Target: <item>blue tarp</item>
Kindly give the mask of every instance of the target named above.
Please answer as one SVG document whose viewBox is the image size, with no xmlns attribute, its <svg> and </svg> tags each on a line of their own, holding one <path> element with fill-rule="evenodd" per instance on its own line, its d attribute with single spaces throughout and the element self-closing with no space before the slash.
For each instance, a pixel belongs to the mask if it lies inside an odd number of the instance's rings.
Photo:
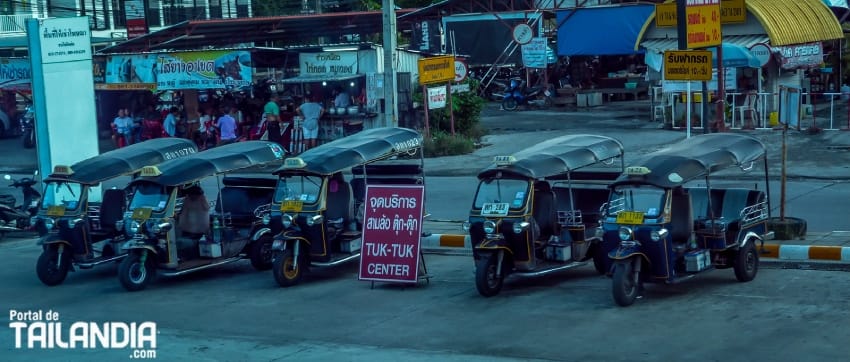
<svg viewBox="0 0 850 362">
<path fill-rule="evenodd" d="M 581 8 L 557 11 L 558 37 L 557 47 L 558 55 L 566 56 L 581 55 L 622 55 L 640 53 L 634 50 L 634 46 L 643 26 L 656 7 L 651 4 Z"/>
</svg>

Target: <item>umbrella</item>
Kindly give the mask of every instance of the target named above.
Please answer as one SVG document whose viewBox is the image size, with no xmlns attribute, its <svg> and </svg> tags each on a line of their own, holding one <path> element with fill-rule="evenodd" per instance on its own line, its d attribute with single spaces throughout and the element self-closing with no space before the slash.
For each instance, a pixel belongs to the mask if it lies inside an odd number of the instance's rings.
<svg viewBox="0 0 850 362">
<path fill-rule="evenodd" d="M 740 45 L 728 43 L 722 43 L 722 49 L 723 67 L 741 67 L 760 68 L 760 61 L 746 48 Z M 712 62 L 714 67 L 717 67 L 717 47 L 711 47 L 712 57 Z"/>
</svg>

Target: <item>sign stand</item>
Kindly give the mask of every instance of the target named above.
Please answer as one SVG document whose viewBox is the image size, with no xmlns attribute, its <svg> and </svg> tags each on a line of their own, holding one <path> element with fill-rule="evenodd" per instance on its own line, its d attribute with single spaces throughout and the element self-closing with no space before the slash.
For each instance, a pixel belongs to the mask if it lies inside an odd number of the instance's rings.
<svg viewBox="0 0 850 362">
<path fill-rule="evenodd" d="M 424 256 L 420 249 L 419 258 L 420 256 L 420 273 L 418 274 L 417 287 L 418 285 L 418 281 L 425 280 L 428 286 L 430 282 L 431 275 L 428 274 Z M 374 288 L 376 281 L 372 280 L 370 286 L 370 290 Z M 403 290 L 408 284 L 403 282 L 402 286 Z"/>
</svg>

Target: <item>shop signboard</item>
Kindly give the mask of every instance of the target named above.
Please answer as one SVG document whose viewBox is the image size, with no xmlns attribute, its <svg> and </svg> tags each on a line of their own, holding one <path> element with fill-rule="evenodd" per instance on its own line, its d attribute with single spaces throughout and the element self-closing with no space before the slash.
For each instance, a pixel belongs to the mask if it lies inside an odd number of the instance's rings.
<svg viewBox="0 0 850 362">
<path fill-rule="evenodd" d="M 661 84 L 663 93 L 668 93 L 687 92 L 689 81 L 662 80 Z M 737 81 L 737 68 L 724 68 L 724 88 L 728 91 L 734 91 L 738 88 Z M 717 91 L 717 69 L 712 69 L 712 79 L 706 83 L 709 91 Z M 701 90 L 701 81 L 690 81 L 691 90 Z"/>
<path fill-rule="evenodd" d="M 709 51 L 695 50 L 687 50 L 683 51 L 665 51 L 663 58 L 664 80 L 686 80 L 707 81 L 711 80 L 712 74 L 712 53 Z"/>
<path fill-rule="evenodd" d="M 687 35 L 686 40 L 687 44 L 687 48 L 692 49 L 719 46 L 722 41 L 720 21 L 720 0 L 686 0 Z"/>
<path fill-rule="evenodd" d="M 3 59 L 0 62 L 0 89 L 7 90 L 29 90 L 31 86 L 31 63 L 29 59 Z"/>
<path fill-rule="evenodd" d="M 747 14 L 745 0 L 721 0 L 720 17 L 720 24 L 745 23 Z M 677 11 L 675 2 L 656 4 L 655 17 L 656 27 L 673 27 L 677 26 Z"/>
<path fill-rule="evenodd" d="M 447 87 L 445 86 L 438 87 L 428 88 L 428 109 L 438 109 L 446 107 L 447 93 Z"/>
<path fill-rule="evenodd" d="M 419 59 L 418 62 L 419 80 L 422 85 L 452 81 L 455 77 L 454 56 L 450 55 L 448 56 L 439 56 Z"/>
<path fill-rule="evenodd" d="M 750 51 L 753 56 L 758 60 L 761 67 L 764 67 L 770 60 L 771 56 L 773 52 L 770 46 L 761 42 L 750 47 Z"/>
<path fill-rule="evenodd" d="M 823 50 L 821 42 L 810 43 L 786 46 L 778 46 L 773 48 L 775 52 L 779 53 L 781 61 L 781 67 L 784 69 L 791 69 L 820 66 L 823 62 Z"/>
<path fill-rule="evenodd" d="M 529 68 L 547 68 L 547 39 L 542 37 L 537 37 L 526 43 L 521 46 L 521 52 L 523 65 Z"/>
<path fill-rule="evenodd" d="M 136 54 L 134 55 L 112 55 L 107 57 L 106 64 L 105 84 L 113 85 L 117 88 L 107 87 L 101 89 L 146 89 L 155 88 L 157 81 L 157 54 Z M 144 85 L 134 86 L 129 84 L 142 84 Z"/>
<path fill-rule="evenodd" d="M 82 60 L 92 60 L 91 43 L 91 34 L 89 30 L 89 23 L 87 17 L 82 24 L 78 18 L 58 18 L 50 19 L 49 25 L 44 25 L 43 30 L 40 35 L 42 64 L 46 64 L 70 62 Z"/>
<path fill-rule="evenodd" d="M 324 78 L 330 76 L 343 76 L 356 75 L 358 71 L 358 57 L 356 51 L 328 51 L 317 53 L 299 53 L 300 77 L 307 77 Z"/>
<path fill-rule="evenodd" d="M 130 39 L 148 34 L 149 28 L 146 19 L 144 3 L 144 0 L 124 0 L 124 9 L 127 32 L 127 38 Z"/>
<path fill-rule="evenodd" d="M 209 51 L 182 52 L 158 54 L 155 72 L 157 90 L 206 89 L 246 90 L 251 87 L 253 73 L 250 52 L 241 50 L 213 50 Z"/>
<path fill-rule="evenodd" d="M 390 185 L 367 185 L 362 241 L 362 252 L 360 260 L 359 279 L 364 280 L 392 282 L 417 282 L 419 269 L 424 193 L 424 186 Z"/>
</svg>

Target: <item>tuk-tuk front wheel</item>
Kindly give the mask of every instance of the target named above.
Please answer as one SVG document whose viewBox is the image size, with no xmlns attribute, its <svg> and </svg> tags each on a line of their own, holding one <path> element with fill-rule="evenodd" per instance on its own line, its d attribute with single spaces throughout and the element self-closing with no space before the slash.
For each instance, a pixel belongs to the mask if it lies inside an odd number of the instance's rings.
<svg viewBox="0 0 850 362">
<path fill-rule="evenodd" d="M 752 240 L 738 250 L 738 254 L 735 259 L 734 268 L 735 275 L 738 281 L 743 282 L 748 282 L 754 279 L 758 271 L 759 261 L 758 253 L 755 246 L 755 242 Z"/>
<path fill-rule="evenodd" d="M 498 268 L 498 253 L 489 253 L 480 257 L 476 263 L 476 287 L 480 295 L 487 297 L 495 296 L 499 293 L 503 285 L 504 273 L 499 273 Z"/>
<path fill-rule="evenodd" d="M 624 262 L 618 262 L 614 265 L 613 280 L 613 297 L 616 303 L 620 306 L 628 306 L 632 305 L 639 295 L 639 284 L 638 273 L 634 271 L 633 260 L 629 260 Z"/>
<path fill-rule="evenodd" d="M 139 291 L 145 289 L 148 283 L 152 280 L 155 275 L 156 270 L 155 257 L 153 254 L 148 254 L 145 261 L 142 263 L 142 255 L 148 251 L 132 252 L 120 263 L 118 272 L 121 285 L 128 291 Z"/>
<path fill-rule="evenodd" d="M 251 264 L 257 271 L 264 271 L 272 268 L 272 243 L 273 241 L 270 235 L 265 235 L 252 243 L 249 250 L 249 256 Z"/>
<path fill-rule="evenodd" d="M 65 280 L 70 267 L 71 259 L 70 255 L 71 251 L 66 248 L 60 254 L 58 245 L 52 245 L 45 248 L 39 257 L 37 261 L 36 269 L 39 280 L 44 284 L 48 286 L 53 286 L 61 284 Z"/>
<path fill-rule="evenodd" d="M 288 287 L 293 286 L 299 283 L 303 276 L 303 260 L 296 264 L 293 248 L 287 248 L 286 250 L 279 252 L 273 259 L 273 274 L 276 281 L 281 287 Z"/>
</svg>

